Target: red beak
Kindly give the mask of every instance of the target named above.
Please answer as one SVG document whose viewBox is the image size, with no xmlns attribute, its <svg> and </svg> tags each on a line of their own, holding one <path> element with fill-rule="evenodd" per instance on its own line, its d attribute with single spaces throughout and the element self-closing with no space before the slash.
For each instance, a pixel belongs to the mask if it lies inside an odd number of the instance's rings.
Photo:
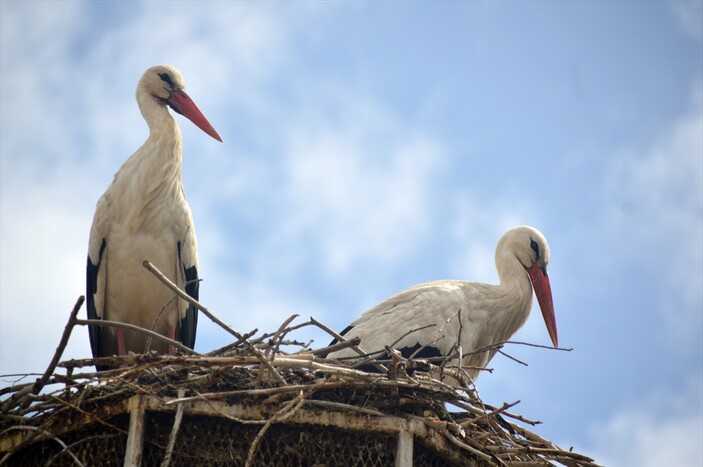
<svg viewBox="0 0 703 467">
<path fill-rule="evenodd" d="M 220 136 L 201 112 L 189 96 L 182 90 L 175 91 L 172 91 L 170 96 L 166 100 L 171 107 L 177 112 L 181 114 L 193 122 L 196 126 L 215 139 L 222 142 L 222 138 Z"/>
<path fill-rule="evenodd" d="M 558 347 L 558 339 L 556 321 L 550 283 L 549 278 L 545 270 L 539 267 L 538 264 L 534 264 L 533 266 L 527 269 L 531 281 L 550 337 L 554 347 Z"/>
</svg>

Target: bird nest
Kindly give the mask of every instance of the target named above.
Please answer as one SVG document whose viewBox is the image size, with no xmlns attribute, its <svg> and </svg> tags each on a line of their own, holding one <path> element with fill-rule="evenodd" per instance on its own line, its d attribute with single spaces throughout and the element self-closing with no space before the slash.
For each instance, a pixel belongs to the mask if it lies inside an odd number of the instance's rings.
<svg viewBox="0 0 703 467">
<path fill-rule="evenodd" d="M 495 407 L 480 400 L 472 384 L 453 372 L 460 388 L 442 381 L 447 369 L 426 361 L 409 361 L 391 352 L 391 358 L 382 364 L 383 372 L 371 373 L 353 368 L 355 363 L 323 358 L 330 351 L 358 345 L 358 340 L 345 341 L 315 319 L 294 325 L 295 314 L 272 333 L 238 333 L 198 303 L 199 309 L 235 336 L 233 343 L 204 355 L 190 351 L 181 355 L 133 354 L 129 356 L 59 361 L 74 326 L 90 322 L 76 318 L 83 301 L 82 296 L 74 307 L 54 358 L 41 379 L 0 389 L 0 465 L 200 465 L 289 466 L 334 465 L 378 466 L 502 465 L 507 466 L 547 465 L 594 466 L 591 458 L 563 449 L 524 427 L 539 424 L 510 411 L 516 403 Z M 306 326 L 318 326 L 340 339 L 338 345 L 312 351 L 308 344 L 294 339 L 295 331 Z M 96 364 L 116 368 L 101 372 L 91 371 Z"/>
</svg>

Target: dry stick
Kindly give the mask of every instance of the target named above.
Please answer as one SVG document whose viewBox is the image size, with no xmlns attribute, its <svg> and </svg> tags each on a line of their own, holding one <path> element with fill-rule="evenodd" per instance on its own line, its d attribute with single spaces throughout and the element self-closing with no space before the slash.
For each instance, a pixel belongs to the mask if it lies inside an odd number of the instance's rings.
<svg viewBox="0 0 703 467">
<path fill-rule="evenodd" d="M 329 401 L 319 400 L 305 400 L 305 405 L 311 406 L 315 406 L 326 407 L 341 410 L 353 412 L 357 412 L 377 416 L 386 416 L 386 414 L 377 410 L 370 409 L 363 407 L 359 407 L 343 403 Z"/>
<path fill-rule="evenodd" d="M 304 393 L 301 389 L 298 396 L 286 404 L 283 408 L 267 421 L 258 433 L 249 449 L 245 465 L 245 467 L 249 467 L 251 466 L 258 446 L 263 436 L 274 422 L 284 421 L 292 416 L 302 405 L 305 401 Z"/>
<path fill-rule="evenodd" d="M 85 300 L 85 297 L 81 295 L 77 300 L 72 310 L 68 321 L 64 329 L 62 337 L 49 366 L 43 375 L 35 384 L 33 388 L 33 393 L 38 394 L 53 373 L 64 351 L 76 322 L 78 312 Z"/>
<path fill-rule="evenodd" d="M 465 427 L 470 425 L 475 424 L 484 419 L 498 414 L 505 411 L 510 408 L 520 403 L 519 399 L 518 401 L 511 403 L 512 404 L 505 403 L 499 408 L 472 419 L 465 422 L 460 423 L 460 426 Z"/>
<path fill-rule="evenodd" d="M 230 397 L 267 396 L 288 393 L 312 388 L 308 384 L 288 385 L 290 386 L 257 389 L 224 391 L 199 394 L 197 397 L 187 397 L 171 400 L 164 404 L 168 406 L 177 403 L 188 402 L 200 400 L 213 400 L 222 399 Z M 370 380 L 323 382 L 313 386 L 316 391 L 329 390 L 343 388 L 362 388 L 377 387 L 382 388 L 395 386 L 412 389 L 420 388 L 440 393 L 437 389 L 429 385 L 425 385 L 414 383 L 409 383 L 402 381 L 394 381 L 379 379 L 368 379 Z M 356 376 L 366 376 L 364 372 Z M 443 383 L 437 382 L 445 390 Z M 451 390 L 451 387 L 447 386 L 446 390 Z"/>
<path fill-rule="evenodd" d="M 138 326 L 126 323 L 99 319 L 77 319 L 74 324 L 81 325 L 91 325 L 115 327 L 121 328 L 136 332 L 164 341 L 185 352 L 190 354 L 201 355 L 180 342 Z"/>
<path fill-rule="evenodd" d="M 413 359 L 416 355 L 430 345 L 434 344 L 441 339 L 445 337 L 444 334 L 439 334 L 443 332 L 445 326 L 458 314 L 460 318 L 461 308 L 457 312 L 449 316 L 437 331 L 433 340 L 427 343 L 416 350 L 410 355 L 409 359 Z"/>
<path fill-rule="evenodd" d="M 435 424 L 434 420 L 410 414 L 408 414 L 404 417 L 411 420 L 416 420 L 424 424 L 434 431 L 440 431 L 445 437 L 447 439 L 454 444 L 470 452 L 481 459 L 489 462 L 493 459 L 491 456 L 484 453 L 461 441 L 455 436 L 449 432 L 446 428 L 438 428 Z"/>
<path fill-rule="evenodd" d="M 90 442 L 97 439 L 104 439 L 115 438 L 120 435 L 114 434 L 100 434 L 98 435 L 82 437 L 76 441 L 68 445 L 63 449 L 55 454 L 50 458 L 46 462 L 44 465 L 47 466 L 52 465 L 56 459 L 60 457 L 64 452 L 68 452 L 82 444 Z"/>
<path fill-rule="evenodd" d="M 45 385 L 53 373 L 68 342 L 69 337 L 76 322 L 76 316 L 85 299 L 85 296 L 80 296 L 77 301 L 70 315 L 59 344 L 50 364 L 44 373 L 33 385 L 24 387 L 3 403 L 0 409 L 3 412 L 8 411 L 14 406 L 16 401 L 25 397 L 28 393 L 38 394 Z M 20 409 L 25 409 L 31 402 L 31 398 L 25 398 L 21 405 Z"/>
<path fill-rule="evenodd" d="M 504 411 L 503 412 L 504 415 L 532 426 L 542 424 L 542 422 L 538 420 L 534 420 L 528 419 L 520 415 L 511 413 L 512 412 Z M 506 423 L 510 424 L 511 423 L 506 421 Z"/>
<path fill-rule="evenodd" d="M 415 328 L 411 329 L 397 339 L 390 345 L 387 347 L 393 348 L 403 339 L 409 335 L 411 334 L 427 328 L 436 326 L 436 324 L 430 324 L 417 328 Z"/>
<path fill-rule="evenodd" d="M 3 431 L 0 435 L 3 435 L 8 432 L 14 430 L 23 430 L 34 431 L 38 434 L 44 434 L 58 443 L 70 456 L 76 465 L 83 467 L 85 466 L 73 453 L 63 441 L 50 432 L 34 426 L 13 426 Z M 13 450 L 8 452 L 0 461 L 0 466 L 5 464 L 5 462 L 23 445 L 19 445 Z"/>
<path fill-rule="evenodd" d="M 227 356 L 223 357 L 211 356 L 180 356 L 158 355 L 139 355 L 138 359 L 143 365 L 152 366 L 164 363 L 169 364 L 191 364 L 230 365 L 252 365 L 261 362 L 256 356 Z M 336 369 L 349 374 L 359 375 L 360 373 L 347 367 L 336 368 L 317 362 L 313 354 L 309 353 L 301 353 L 284 356 L 273 356 L 272 363 L 279 366 L 299 368 L 308 365 L 311 369 L 320 368 L 325 369 L 329 368 Z M 117 362 L 129 360 L 128 356 L 121 357 L 109 357 L 94 359 L 73 360 L 60 362 L 59 366 L 68 368 L 91 365 L 102 362 Z M 95 372 L 79 373 L 73 376 L 73 379 L 91 379 L 99 374 Z M 112 374 L 123 375 L 125 369 L 114 370 Z M 109 373 L 99 372 L 101 376 Z M 319 362 L 325 362 L 321 358 Z"/>
<path fill-rule="evenodd" d="M 440 334 L 431 341 L 425 344 L 414 351 L 408 358 L 410 360 L 412 359 L 418 354 L 429 346 L 434 344 L 441 339 L 445 337 L 445 335 L 444 334 Z M 443 359 L 446 360 L 450 356 L 444 356 Z"/>
<path fill-rule="evenodd" d="M 290 322 L 300 315 L 294 314 L 282 323 L 274 334 L 269 341 L 269 345 L 268 345 L 263 353 L 267 359 L 272 357 L 279 351 L 280 342 L 281 341 L 277 342 L 282 333 Z M 264 372 L 259 372 L 257 376 L 256 384 L 259 385 L 261 381 Z"/>
<path fill-rule="evenodd" d="M 183 415 L 184 408 L 184 404 L 179 404 L 176 413 L 171 433 L 167 447 L 166 453 L 162 462 L 161 467 L 168 467 L 170 464 L 173 451 Z M 177 397 L 182 398 L 185 394 L 185 388 L 180 388 L 177 392 Z"/>
<path fill-rule="evenodd" d="M 523 365 L 524 366 L 529 366 L 528 364 L 512 356 L 505 352 L 500 349 L 497 349 L 497 352 L 503 355 L 519 364 Z"/>
<path fill-rule="evenodd" d="M 269 350 L 273 354 L 277 353 L 275 351 L 280 344 L 280 340 L 279 336 L 284 335 L 284 331 L 290 323 L 292 321 L 300 315 L 294 314 L 288 318 L 280 325 L 278 329 L 274 334 L 270 341 L 270 345 L 271 344 L 267 350 L 267 354 Z M 275 343 L 279 340 L 278 344 Z"/>
<path fill-rule="evenodd" d="M 0 389 L 0 397 L 4 395 L 9 393 L 13 393 L 23 389 L 28 386 L 31 387 L 36 383 L 28 382 L 30 383 L 23 383 L 17 384 Z M 13 376 L 11 377 L 18 376 L 22 376 L 17 382 L 30 376 L 41 376 L 41 373 L 29 373 L 20 375 L 19 374 L 7 375 L 0 375 L 3 378 Z"/>
<path fill-rule="evenodd" d="M 518 341 L 505 341 L 499 344 L 515 344 L 528 346 L 533 347 L 542 348 L 550 350 L 566 351 L 569 352 L 573 350 L 573 348 L 568 348 L 552 347 L 554 346 L 535 344 L 526 342 Z"/>
<path fill-rule="evenodd" d="M 295 330 L 305 327 L 310 326 L 315 324 L 311 321 L 305 321 L 307 322 L 300 323 L 289 327 L 284 330 L 286 334 Z M 261 343 L 275 334 L 276 333 L 265 333 L 253 340 L 252 343 L 257 345 Z"/>
<path fill-rule="evenodd" d="M 463 360 L 463 348 L 461 344 L 462 338 L 463 326 L 463 322 L 461 318 L 461 308 L 458 312 L 459 316 L 459 333 L 457 339 L 458 363 L 461 371 L 464 369 L 462 364 Z M 473 380 L 467 372 L 465 372 L 469 379 L 472 386 L 473 384 Z"/>
<path fill-rule="evenodd" d="M 325 331 L 332 336 L 339 342 L 344 342 L 348 339 L 346 339 L 322 323 L 311 317 L 310 320 L 311 322 L 321 329 Z M 366 357 L 369 355 L 358 346 L 354 346 L 350 348 L 362 357 Z M 375 367 L 380 371 L 384 373 L 388 373 L 388 368 L 383 365 L 379 364 L 374 364 Z"/>
<path fill-rule="evenodd" d="M 108 357 L 77 359 L 66 360 L 59 363 L 57 367 L 62 367 L 71 370 L 78 368 L 88 367 L 98 365 L 102 365 L 114 367 L 135 361 L 135 354 L 119 356 L 115 355 Z M 91 379 L 97 376 L 110 376 L 122 373 L 123 368 L 115 368 L 117 369 L 107 370 L 99 372 L 94 371 L 74 374 L 72 378 L 76 380 L 81 379 Z M 163 360 L 162 355 L 144 354 L 139 358 L 148 361 L 154 359 L 157 361 Z"/>
<path fill-rule="evenodd" d="M 215 413 L 223 418 L 242 424 L 256 424 L 261 425 L 265 424 L 268 420 L 255 420 L 243 419 L 235 417 L 230 414 L 223 412 L 216 406 L 207 399 L 201 398 L 202 402 L 206 404 Z M 197 397 L 202 395 L 198 391 L 194 391 Z"/>
<path fill-rule="evenodd" d="M 197 308 L 210 319 L 224 329 L 237 338 L 243 341 L 269 370 L 274 377 L 283 385 L 287 384 L 281 375 L 277 372 L 263 353 L 251 344 L 247 339 L 243 339 L 243 335 L 238 332 L 224 322 L 196 300 L 192 298 L 166 277 L 155 267 L 149 261 L 145 260 L 142 265 L 153 274 L 165 285 L 178 295 L 179 297 L 188 302 Z"/>
<path fill-rule="evenodd" d="M 243 334 L 241 338 L 234 342 L 226 345 L 220 348 L 207 353 L 208 354 L 204 354 L 208 356 L 213 356 L 225 353 L 235 348 L 241 344 L 244 340 L 248 339 L 254 335 L 258 332 L 258 328 L 255 329 L 247 333 Z"/>
<path fill-rule="evenodd" d="M 311 351 L 312 355 L 317 356 L 325 356 L 330 353 L 339 350 L 359 345 L 362 339 L 358 336 L 351 339 L 318 349 Z M 309 353 L 307 352 L 302 352 L 302 354 Z"/>
<path fill-rule="evenodd" d="M 162 305 L 161 309 L 153 321 L 150 331 L 155 332 L 156 327 L 161 317 L 168 307 L 173 301 L 177 299 L 176 294 L 170 298 Z M 150 335 L 146 341 L 145 346 L 144 353 L 148 353 L 150 349 L 152 339 Z"/>
<path fill-rule="evenodd" d="M 103 425 L 107 427 L 115 430 L 125 435 L 128 435 L 128 432 L 117 426 L 105 421 L 99 417 L 69 402 L 52 395 L 51 398 L 52 399 L 60 404 L 64 405 L 69 408 L 71 408 Z"/>
</svg>

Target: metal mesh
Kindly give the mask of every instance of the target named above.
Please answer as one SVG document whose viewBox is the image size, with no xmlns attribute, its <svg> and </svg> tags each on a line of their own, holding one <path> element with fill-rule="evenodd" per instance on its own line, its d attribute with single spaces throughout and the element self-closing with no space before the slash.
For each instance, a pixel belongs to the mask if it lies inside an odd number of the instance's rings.
<svg viewBox="0 0 703 467">
<path fill-rule="evenodd" d="M 253 464 L 257 466 L 277 466 L 288 467 L 322 465 L 369 466 L 385 466 L 394 464 L 396 437 L 383 433 L 364 432 L 313 425 L 273 424 L 259 443 Z M 250 447 L 262 425 L 246 425 L 219 418 L 203 416 L 184 416 L 173 455 L 173 465 L 225 466 L 244 465 Z M 173 420 L 173 414 L 153 413 L 148 416 L 145 438 L 155 442 L 145 444 L 144 455 L 145 466 L 160 464 L 165 451 L 156 445 L 167 445 Z"/>
<path fill-rule="evenodd" d="M 418 437 L 415 437 L 413 447 L 413 460 L 414 466 L 421 467 L 439 467 L 452 466 L 456 465 L 442 456 L 430 447 L 425 446 Z M 471 460 L 467 457 L 466 461 L 468 465 L 478 465 L 478 461 Z"/>
<path fill-rule="evenodd" d="M 377 467 L 394 465 L 397 441 L 397 435 L 380 432 L 349 430 L 317 425 L 273 424 L 260 441 L 253 462 L 255 466 L 305 467 L 310 466 L 340 466 Z M 197 415 L 191 416 L 185 415 L 182 421 L 172 458 L 171 466 L 244 466 L 250 446 L 263 425 L 242 424 L 219 417 Z M 67 444 L 74 455 L 87 466 L 122 466 L 127 436 L 101 424 L 95 424 L 63 435 L 59 438 Z M 148 412 L 146 418 L 145 437 L 142 466 L 160 465 L 165 454 L 174 418 L 174 413 Z M 30 444 L 12 456 L 10 465 L 35 466 L 75 466 L 73 460 L 55 440 L 45 440 Z M 443 466 L 452 464 L 441 457 L 429 447 L 422 445 L 416 437 L 414 447 L 415 466 Z M 123 415 L 107 420 L 111 424 L 126 431 L 129 424 L 129 415 Z"/>
<path fill-rule="evenodd" d="M 125 453 L 127 435 L 100 424 L 95 424 L 63 435 L 59 437 L 76 457 L 86 466 L 122 466 Z M 8 465 L 29 466 L 75 466 L 73 459 L 63 447 L 53 439 L 33 443 L 13 454 Z M 122 415 L 109 420 L 110 424 L 127 432 L 129 423 L 129 415 Z"/>
</svg>

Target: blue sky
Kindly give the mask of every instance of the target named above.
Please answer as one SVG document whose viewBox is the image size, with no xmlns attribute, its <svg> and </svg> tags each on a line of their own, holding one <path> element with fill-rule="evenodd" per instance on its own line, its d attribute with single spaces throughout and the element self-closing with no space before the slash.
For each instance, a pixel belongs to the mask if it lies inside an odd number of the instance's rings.
<svg viewBox="0 0 703 467">
<path fill-rule="evenodd" d="M 553 253 L 550 268 L 561 345 L 575 348 L 569 353 L 521 347 L 507 349 L 529 367 L 498 356 L 491 363 L 495 373 L 482 375 L 477 388 L 488 403 L 522 401 L 516 411 L 545 422 L 536 431 L 564 447 L 572 446 L 608 465 L 698 465 L 702 464 L 703 408 L 703 2 L 422 2 L 200 3 L 18 2 L 0 2 L 0 374 L 42 372 L 51 358 L 72 305 L 84 289 L 87 239 L 95 203 L 123 161 L 140 146 L 148 133 L 133 98 L 137 80 L 148 66 L 168 62 L 182 71 L 190 95 L 225 140 L 220 145 L 178 116 L 184 139 L 184 178 L 200 241 L 201 301 L 238 330 L 273 329 L 292 313 L 315 317 L 338 329 L 382 299 L 420 281 L 447 278 L 497 282 L 492 253 L 499 238 L 509 227 L 529 223 L 547 235 Z M 230 336 L 202 319 L 195 349 L 206 351 L 227 343 Z M 550 343 L 539 312 L 534 312 L 516 339 L 542 344 Z M 90 355 L 87 330 L 79 329 L 70 342 L 65 358 Z M 329 338 L 311 331 L 304 335 L 323 345 Z"/>
</svg>

